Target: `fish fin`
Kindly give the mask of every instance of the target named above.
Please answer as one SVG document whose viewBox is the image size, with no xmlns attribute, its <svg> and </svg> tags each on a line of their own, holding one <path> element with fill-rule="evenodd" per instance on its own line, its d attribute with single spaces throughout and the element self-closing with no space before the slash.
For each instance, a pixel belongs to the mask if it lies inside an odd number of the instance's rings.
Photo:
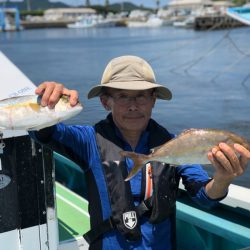
<svg viewBox="0 0 250 250">
<path fill-rule="evenodd" d="M 188 129 L 186 129 L 182 131 L 179 135 L 179 136 L 183 135 L 192 131 L 196 131 L 198 129 L 192 128 Z"/>
<path fill-rule="evenodd" d="M 37 103 L 30 103 L 28 104 L 31 108 L 31 109 L 35 111 L 36 112 L 38 112 L 40 108 L 40 105 Z"/>
<path fill-rule="evenodd" d="M 120 154 L 120 155 L 124 157 L 128 157 L 132 159 L 134 164 L 134 165 L 132 169 L 125 180 L 126 181 L 127 181 L 134 177 L 144 165 L 148 160 L 149 156 L 143 154 L 139 154 L 134 152 L 125 151 L 121 151 Z"/>
</svg>

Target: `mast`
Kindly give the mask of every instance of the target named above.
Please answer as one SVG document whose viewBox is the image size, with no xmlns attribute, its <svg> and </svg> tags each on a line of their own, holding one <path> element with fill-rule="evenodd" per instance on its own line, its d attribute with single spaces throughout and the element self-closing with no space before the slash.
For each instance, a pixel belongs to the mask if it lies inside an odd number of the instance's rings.
<svg viewBox="0 0 250 250">
<path fill-rule="evenodd" d="M 31 0 L 27 0 L 26 3 L 26 5 L 27 11 L 31 11 Z"/>
</svg>

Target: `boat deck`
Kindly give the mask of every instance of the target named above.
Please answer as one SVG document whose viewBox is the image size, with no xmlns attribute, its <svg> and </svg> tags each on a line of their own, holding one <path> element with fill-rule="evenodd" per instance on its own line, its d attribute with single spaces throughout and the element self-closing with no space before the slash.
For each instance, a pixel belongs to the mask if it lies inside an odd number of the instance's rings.
<svg viewBox="0 0 250 250">
<path fill-rule="evenodd" d="M 81 236 L 88 231 L 90 227 L 88 209 L 88 203 L 85 199 L 66 188 L 58 182 L 56 184 L 56 192 L 57 210 L 59 229 L 59 238 L 60 242 L 79 238 Z"/>
</svg>

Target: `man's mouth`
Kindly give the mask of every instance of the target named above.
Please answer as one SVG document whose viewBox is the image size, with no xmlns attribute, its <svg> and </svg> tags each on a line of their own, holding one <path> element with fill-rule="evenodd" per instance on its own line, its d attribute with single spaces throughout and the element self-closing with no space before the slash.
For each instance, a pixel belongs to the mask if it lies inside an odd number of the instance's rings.
<svg viewBox="0 0 250 250">
<path fill-rule="evenodd" d="M 128 115 L 124 117 L 127 119 L 139 119 L 143 118 L 143 115 L 137 114 L 135 115 Z"/>
</svg>

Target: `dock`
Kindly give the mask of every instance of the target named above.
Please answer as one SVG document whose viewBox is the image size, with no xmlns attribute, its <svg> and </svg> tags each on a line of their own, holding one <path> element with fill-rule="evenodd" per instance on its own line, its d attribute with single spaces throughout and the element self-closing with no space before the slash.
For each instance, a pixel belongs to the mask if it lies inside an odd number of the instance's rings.
<svg viewBox="0 0 250 250">
<path fill-rule="evenodd" d="M 21 26 L 25 29 L 33 29 L 50 28 L 66 28 L 68 24 L 72 23 L 73 22 L 65 21 L 47 21 L 47 20 L 35 22 L 33 21 L 23 21 L 25 20 L 21 21 Z"/>
<path fill-rule="evenodd" d="M 200 16 L 195 18 L 194 29 L 199 31 L 202 30 L 225 29 L 228 28 L 234 28 L 239 27 L 246 26 L 245 24 L 241 22 L 226 15 L 220 15 L 216 16 L 212 15 L 214 16 Z M 66 28 L 68 24 L 74 23 L 71 21 L 64 21 L 62 20 L 60 21 L 42 20 L 34 22 L 35 21 L 26 21 L 22 20 L 21 22 L 21 26 L 25 29 L 30 29 L 51 28 Z M 118 22 L 117 22 L 115 26 L 127 26 L 127 19 L 124 19 Z"/>
<path fill-rule="evenodd" d="M 213 16 L 215 15 L 211 16 L 204 16 L 196 17 L 195 20 L 194 29 L 197 30 L 207 30 L 211 29 L 211 30 L 215 29 L 219 29 L 232 28 L 246 26 L 243 23 L 226 15 L 219 15 Z"/>
</svg>

